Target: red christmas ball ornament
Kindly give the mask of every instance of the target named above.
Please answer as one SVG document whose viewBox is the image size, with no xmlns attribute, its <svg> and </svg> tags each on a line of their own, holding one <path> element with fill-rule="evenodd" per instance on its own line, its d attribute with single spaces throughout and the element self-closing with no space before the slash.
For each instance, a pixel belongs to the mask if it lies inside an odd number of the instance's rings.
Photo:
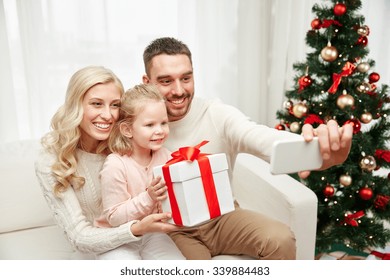
<svg viewBox="0 0 390 280">
<path fill-rule="evenodd" d="M 323 188 L 323 193 L 326 197 L 330 197 L 333 196 L 335 191 L 333 186 L 329 185 L 326 185 L 324 189 Z"/>
<path fill-rule="evenodd" d="M 347 8 L 345 4 L 341 3 L 337 3 L 334 7 L 334 14 L 337 16 L 341 16 L 345 14 L 347 10 Z"/>
<path fill-rule="evenodd" d="M 308 75 L 307 75 L 300 77 L 298 81 L 299 87 L 299 91 L 300 91 L 311 85 L 313 81 L 312 80 L 310 76 Z"/>
<path fill-rule="evenodd" d="M 317 19 L 313 19 L 315 20 L 312 20 L 311 25 L 312 29 L 319 29 L 321 28 L 321 24 L 322 24 L 321 20 Z"/>
<path fill-rule="evenodd" d="M 380 75 L 378 73 L 374 72 L 370 74 L 369 77 L 369 82 L 372 83 L 378 82 L 380 78 Z"/>
<path fill-rule="evenodd" d="M 360 132 L 361 128 L 361 122 L 357 119 L 349 119 L 351 120 L 347 120 L 344 124 L 349 124 L 353 126 L 353 133 L 355 134 Z"/>
<path fill-rule="evenodd" d="M 278 130 L 286 130 L 285 126 L 282 124 L 278 124 L 274 127 Z"/>
<path fill-rule="evenodd" d="M 373 196 L 373 190 L 371 188 L 367 187 L 362 187 L 359 191 L 359 195 L 361 199 L 366 200 L 370 200 Z"/>
<path fill-rule="evenodd" d="M 367 46 L 368 42 L 368 38 L 365 36 L 360 36 L 358 39 L 357 43 L 358 45 Z"/>
</svg>

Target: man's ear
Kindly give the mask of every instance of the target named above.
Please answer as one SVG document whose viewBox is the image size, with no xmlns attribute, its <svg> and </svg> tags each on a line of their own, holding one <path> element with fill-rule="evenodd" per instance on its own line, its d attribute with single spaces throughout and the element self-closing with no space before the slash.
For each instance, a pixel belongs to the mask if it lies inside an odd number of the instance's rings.
<svg viewBox="0 0 390 280">
<path fill-rule="evenodd" d="M 132 135 L 132 131 L 131 126 L 127 123 L 124 122 L 120 124 L 119 127 L 121 134 L 129 138 L 130 138 L 134 137 Z"/>
<path fill-rule="evenodd" d="M 142 80 L 144 84 L 149 84 L 150 82 L 150 80 L 146 74 L 145 73 L 142 77 Z"/>
</svg>

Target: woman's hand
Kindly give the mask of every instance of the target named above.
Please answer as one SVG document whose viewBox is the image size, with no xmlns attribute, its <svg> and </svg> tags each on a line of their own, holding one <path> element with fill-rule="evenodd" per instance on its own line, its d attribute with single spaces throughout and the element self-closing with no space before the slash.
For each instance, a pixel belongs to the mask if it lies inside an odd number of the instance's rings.
<svg viewBox="0 0 390 280">
<path fill-rule="evenodd" d="M 309 124 L 305 124 L 302 129 L 302 134 L 306 141 L 309 142 L 313 139 L 314 136 L 318 136 L 321 154 L 323 159 L 323 164 L 319 170 L 324 170 L 331 167 L 336 165 L 341 164 L 346 160 L 349 154 L 352 142 L 353 130 L 352 124 L 347 124 L 342 127 L 338 127 L 338 123 L 334 120 L 330 120 L 326 124 L 322 124 L 315 129 Z M 298 173 L 301 178 L 305 179 L 310 175 L 310 171 L 303 171 Z"/>
<path fill-rule="evenodd" d="M 174 231 L 179 229 L 179 227 L 175 225 L 167 223 L 166 221 L 171 218 L 171 214 L 169 213 L 158 213 L 156 214 L 151 214 L 147 216 L 140 221 L 132 224 L 130 229 L 133 234 L 133 235 L 138 236 L 144 235 L 145 233 L 154 232 L 162 232 L 166 233 Z"/>
<path fill-rule="evenodd" d="M 157 202 L 166 199 L 167 195 L 166 192 L 167 188 L 164 181 L 162 180 L 161 176 L 157 176 L 156 178 L 153 178 L 151 182 L 149 188 L 148 186 L 147 191 L 149 195 L 153 200 Z"/>
</svg>

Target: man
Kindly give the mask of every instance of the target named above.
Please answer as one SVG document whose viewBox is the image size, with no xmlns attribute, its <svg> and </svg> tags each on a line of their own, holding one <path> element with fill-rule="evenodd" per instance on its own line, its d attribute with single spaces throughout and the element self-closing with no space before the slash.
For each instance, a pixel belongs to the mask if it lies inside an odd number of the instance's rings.
<svg viewBox="0 0 390 280">
<path fill-rule="evenodd" d="M 185 44 L 173 38 L 164 38 L 155 39 L 144 51 L 145 74 L 142 82 L 156 84 L 161 93 L 165 96 L 170 128 L 170 135 L 166 145 L 170 150 L 174 151 L 183 146 L 193 146 L 204 140 L 209 140 L 208 144 L 202 147 L 202 152 L 209 153 L 226 153 L 231 171 L 234 166 L 235 159 L 238 153 L 249 153 L 269 161 L 273 142 L 278 139 L 282 139 L 291 136 L 290 132 L 281 131 L 254 123 L 236 108 L 222 103 L 217 100 L 206 100 L 194 97 L 194 79 L 191 52 Z M 287 226 L 258 213 L 242 209 L 236 204 L 236 210 L 197 226 L 183 228 L 179 231 L 169 234 L 187 259 L 209 259 L 213 256 L 223 254 L 244 254 L 260 259 L 296 259 L 295 236 Z M 306 141 L 310 141 L 314 136 L 318 136 L 320 147 L 324 162 L 321 169 L 325 169 L 343 162 L 347 157 L 350 149 L 352 137 L 352 126 L 348 125 L 339 129 L 336 121 L 330 121 L 325 125 L 321 125 L 315 130 L 308 124 L 303 127 L 303 134 Z M 309 176 L 309 171 L 299 172 L 302 178 Z"/>
</svg>

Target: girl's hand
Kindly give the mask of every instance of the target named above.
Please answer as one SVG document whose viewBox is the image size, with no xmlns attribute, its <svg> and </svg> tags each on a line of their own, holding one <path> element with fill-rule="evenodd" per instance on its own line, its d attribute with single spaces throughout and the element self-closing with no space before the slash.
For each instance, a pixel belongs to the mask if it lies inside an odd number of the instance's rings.
<svg viewBox="0 0 390 280">
<path fill-rule="evenodd" d="M 162 180 L 161 176 L 157 176 L 156 178 L 153 178 L 151 182 L 149 188 L 148 186 L 147 191 L 149 195 L 153 200 L 154 201 L 158 202 L 163 200 L 166 199 L 167 195 L 166 192 L 167 188 L 164 181 Z"/>
</svg>

